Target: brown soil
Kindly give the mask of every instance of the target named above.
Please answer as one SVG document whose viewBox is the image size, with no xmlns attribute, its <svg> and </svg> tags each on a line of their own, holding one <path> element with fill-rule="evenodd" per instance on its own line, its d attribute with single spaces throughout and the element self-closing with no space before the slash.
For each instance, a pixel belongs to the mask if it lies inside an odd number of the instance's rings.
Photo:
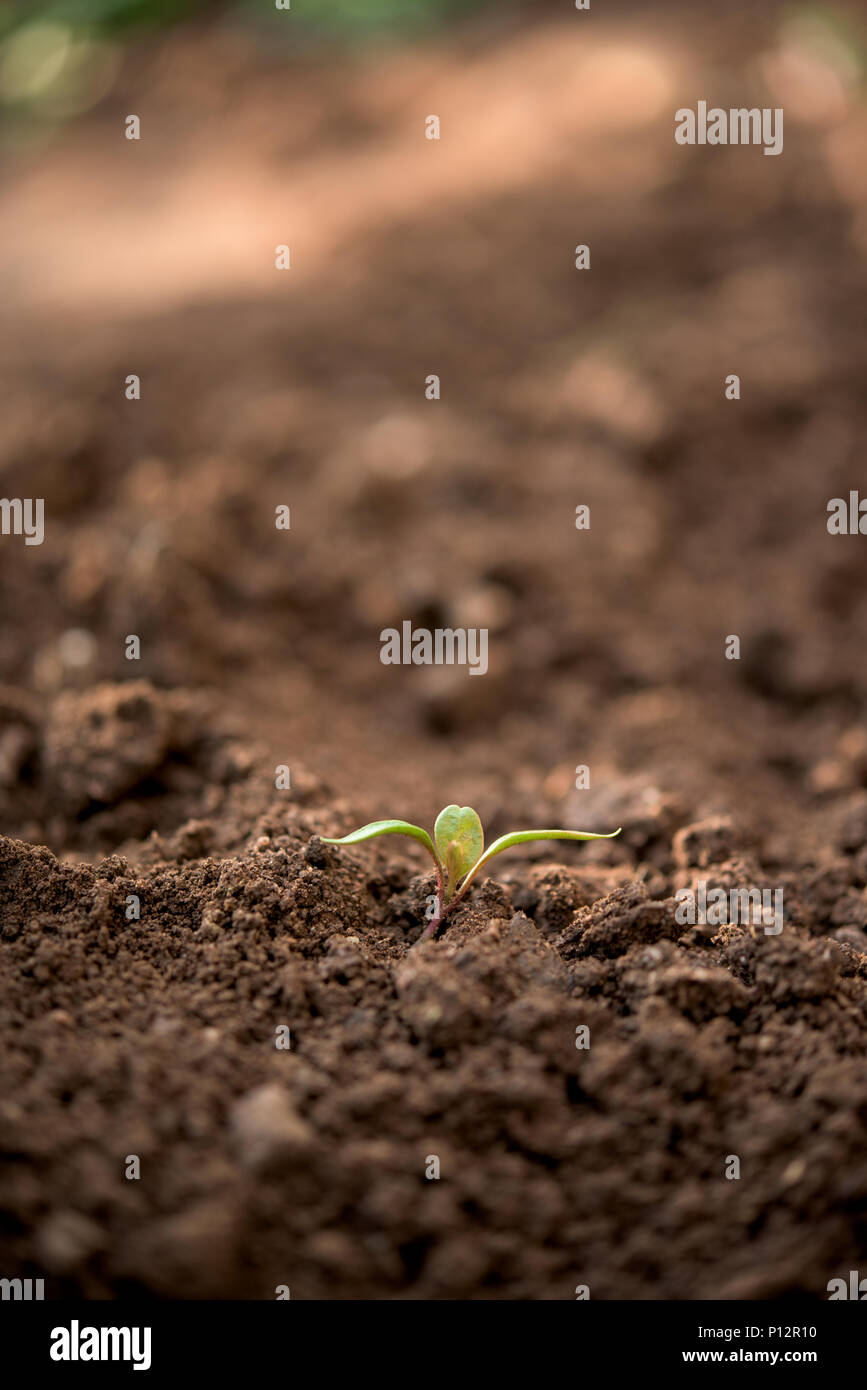
<svg viewBox="0 0 867 1390">
<path fill-rule="evenodd" d="M 832 99 L 791 65 L 775 7 L 689 23 L 678 9 L 598 24 L 578 42 L 572 20 L 483 24 L 422 50 L 305 62 L 287 72 L 219 36 L 183 35 L 136 54 L 115 98 L 26 156 L 8 151 L 2 266 L 17 276 L 3 310 L 2 494 L 46 498 L 45 545 L 0 539 L 4 619 L 0 627 L 0 1275 L 48 1275 L 54 1292 L 115 1296 L 318 1298 L 553 1298 L 734 1298 L 813 1294 L 867 1259 L 867 539 L 827 535 L 826 503 L 863 481 L 867 188 L 860 165 L 866 114 L 853 90 Z M 412 950 L 433 884 L 414 846 L 392 840 L 341 852 L 318 840 L 384 814 L 428 824 L 446 801 L 477 805 L 489 834 L 546 823 L 624 831 L 614 843 L 530 847 L 501 859 L 441 939 Z M 705 93 L 724 104 L 791 102 L 784 155 L 676 147 L 671 111 Z M 490 673 L 381 665 L 378 632 L 407 618 L 425 626 L 488 626 Z M 784 888 L 785 930 L 679 925 L 673 893 L 697 884 Z M 139 150 L 120 149 L 116 123 L 141 105 L 152 121 Z M 430 109 L 444 115 L 442 146 L 419 152 L 418 123 Z M 291 284 L 274 286 L 273 245 L 293 242 Z M 592 245 L 592 272 L 571 268 L 575 243 Z M 142 374 L 143 400 L 123 401 L 127 373 Z M 743 400 L 723 399 L 727 372 L 740 372 Z M 292 505 L 292 531 L 274 530 L 276 504 Z M 424 401 L 428 373 L 442 375 L 443 400 Z M 591 531 L 575 532 L 576 504 L 591 505 Z M 276 765 L 291 766 L 291 791 L 274 790 Z M 141 661 L 125 660 L 127 634 L 141 637 Z M 741 660 L 724 659 L 727 635 L 741 636 Z M 576 765 L 590 765 L 591 789 L 575 790 Z"/>
</svg>

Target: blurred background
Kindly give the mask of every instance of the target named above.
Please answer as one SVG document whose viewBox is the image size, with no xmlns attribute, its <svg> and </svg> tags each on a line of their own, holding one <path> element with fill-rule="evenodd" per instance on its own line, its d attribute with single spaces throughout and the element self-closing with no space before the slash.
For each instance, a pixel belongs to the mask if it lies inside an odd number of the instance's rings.
<svg viewBox="0 0 867 1390">
<path fill-rule="evenodd" d="M 445 800 L 475 803 L 493 830 L 524 817 L 606 829 L 668 799 L 696 813 L 725 810 L 763 830 L 769 860 L 818 843 L 825 815 L 867 785 L 866 541 L 826 534 L 827 500 L 863 485 L 867 207 L 864 8 L 854 5 L 574 5 L 446 0 L 295 0 L 287 13 L 265 0 L 27 0 L 0 13 L 1 278 L 0 487 L 5 497 L 45 497 L 46 542 L 0 541 L 0 830 L 75 854 L 102 853 L 181 814 L 156 777 L 132 820 L 111 805 L 59 815 L 50 770 L 99 683 L 144 678 L 161 691 L 202 690 L 277 762 L 310 769 L 360 812 L 428 820 Z M 489 673 L 381 665 L 379 632 L 408 618 L 419 626 L 483 626 L 490 631 Z M 675 145 L 674 110 L 708 104 L 785 108 L 785 153 Z M 274 529 L 276 505 L 291 506 L 291 531 Z M 277 245 L 291 246 L 292 270 L 274 270 Z M 741 401 L 724 399 L 727 374 L 741 376 Z M 574 269 L 577 244 L 591 246 L 591 270 Z M 124 399 L 127 375 L 141 376 L 141 401 Z M 576 505 L 591 507 L 591 530 L 575 531 Z M 725 660 L 727 635 L 741 637 L 741 661 Z M 141 140 L 123 137 L 127 114 L 140 116 Z M 441 140 L 423 138 L 427 115 L 440 116 Z M 128 633 L 141 637 L 141 660 L 125 660 Z M 575 790 L 575 766 L 591 767 L 590 790 Z M 428 375 L 440 376 L 441 400 L 425 399 Z"/>
</svg>

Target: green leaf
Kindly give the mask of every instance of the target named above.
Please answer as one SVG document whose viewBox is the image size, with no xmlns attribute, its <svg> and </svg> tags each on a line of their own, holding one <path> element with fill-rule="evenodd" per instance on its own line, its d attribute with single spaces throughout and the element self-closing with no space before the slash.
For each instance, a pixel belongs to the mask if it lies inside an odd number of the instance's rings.
<svg viewBox="0 0 867 1390">
<path fill-rule="evenodd" d="M 483 829 L 478 815 L 474 809 L 453 804 L 444 808 L 437 818 L 434 834 L 439 857 L 448 870 L 449 894 L 453 893 L 459 881 L 477 861 L 483 852 L 484 844 Z"/>
<path fill-rule="evenodd" d="M 321 837 L 324 843 L 338 845 L 349 845 L 359 843 L 382 835 L 401 834 L 415 839 L 424 845 L 439 868 L 439 861 L 434 844 L 428 832 L 421 828 L 401 820 L 383 820 L 370 823 L 341 838 Z"/>
<path fill-rule="evenodd" d="M 465 881 L 461 890 L 461 896 L 484 865 L 499 853 L 515 845 L 532 841 L 562 839 L 583 841 L 615 837 L 621 833 L 622 827 L 614 832 L 604 834 L 556 829 L 511 832 L 494 841 L 473 866 Z"/>
</svg>

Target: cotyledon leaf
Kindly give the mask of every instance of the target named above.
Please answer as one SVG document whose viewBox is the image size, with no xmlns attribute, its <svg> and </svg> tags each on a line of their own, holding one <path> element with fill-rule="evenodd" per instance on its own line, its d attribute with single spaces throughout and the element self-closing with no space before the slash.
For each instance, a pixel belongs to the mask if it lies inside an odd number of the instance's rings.
<svg viewBox="0 0 867 1390">
<path fill-rule="evenodd" d="M 606 838 L 612 838 L 621 833 L 622 827 L 614 832 L 605 834 L 554 829 L 511 832 L 493 842 L 472 867 L 461 889 L 461 895 L 484 865 L 500 852 L 519 844 L 539 840 L 565 839 L 582 841 Z"/>
<path fill-rule="evenodd" d="M 453 804 L 444 808 L 437 817 L 434 832 L 436 846 L 441 860 L 448 870 L 449 890 L 453 893 L 459 881 L 481 857 L 484 846 L 484 835 L 479 816 L 473 808 Z"/>
<path fill-rule="evenodd" d="M 401 820 L 380 820 L 366 825 L 341 838 L 321 837 L 324 843 L 339 845 L 349 845 L 359 843 L 378 836 L 393 834 L 405 835 L 417 840 L 428 850 L 438 867 L 440 866 L 435 847 L 430 835 L 422 828 Z"/>
</svg>

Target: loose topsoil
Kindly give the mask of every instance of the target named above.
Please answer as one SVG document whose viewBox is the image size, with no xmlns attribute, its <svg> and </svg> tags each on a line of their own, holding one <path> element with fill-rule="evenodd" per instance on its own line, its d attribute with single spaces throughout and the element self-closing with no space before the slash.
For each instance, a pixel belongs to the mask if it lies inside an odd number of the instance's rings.
<svg viewBox="0 0 867 1390">
<path fill-rule="evenodd" d="M 694 20 L 662 5 L 651 28 L 627 14 L 577 43 L 572 23 L 488 21 L 424 49 L 304 60 L 287 71 L 215 30 L 139 48 L 116 96 L 22 158 L 5 152 L 11 225 L 0 255 L 18 276 L 3 308 L 2 494 L 46 498 L 45 545 L 0 540 L 0 1151 L 0 1275 L 46 1277 L 49 1293 L 109 1297 L 374 1298 L 603 1298 L 826 1297 L 827 1280 L 867 1266 L 867 539 L 828 536 L 826 502 L 863 482 L 867 188 L 863 175 L 864 108 L 853 88 L 825 107 L 785 96 L 802 75 L 777 8 Z M 477 805 L 490 837 L 521 826 L 624 827 L 616 842 L 531 846 L 500 858 L 440 939 L 413 949 L 434 883 L 416 846 L 395 839 L 340 851 L 320 841 L 379 815 L 429 823 L 446 801 Z M 784 155 L 676 147 L 670 128 L 687 88 L 737 106 L 752 89 L 793 101 Z M 408 618 L 418 625 L 489 628 L 490 672 L 381 665 L 379 631 Z M 698 887 L 783 889 L 785 928 L 679 923 L 674 893 Z M 285 293 L 246 269 L 253 226 L 266 261 L 292 207 L 301 253 Z M 419 155 L 418 120 L 440 106 L 461 138 Z M 139 105 L 152 113 L 134 173 L 116 123 Z M 63 209 L 69 256 L 60 271 L 43 254 L 53 209 Z M 200 235 L 232 207 L 240 222 L 210 254 Z M 140 371 L 144 398 L 128 404 L 118 383 Z M 592 272 L 573 270 L 577 242 L 592 245 Z M 721 383 L 739 372 L 743 399 L 726 402 Z M 443 400 L 424 401 L 428 373 L 441 374 Z M 291 531 L 273 527 L 279 503 L 292 506 Z M 591 506 L 591 530 L 574 530 L 579 503 Z M 128 259 L 103 254 L 116 233 Z"/>
</svg>

